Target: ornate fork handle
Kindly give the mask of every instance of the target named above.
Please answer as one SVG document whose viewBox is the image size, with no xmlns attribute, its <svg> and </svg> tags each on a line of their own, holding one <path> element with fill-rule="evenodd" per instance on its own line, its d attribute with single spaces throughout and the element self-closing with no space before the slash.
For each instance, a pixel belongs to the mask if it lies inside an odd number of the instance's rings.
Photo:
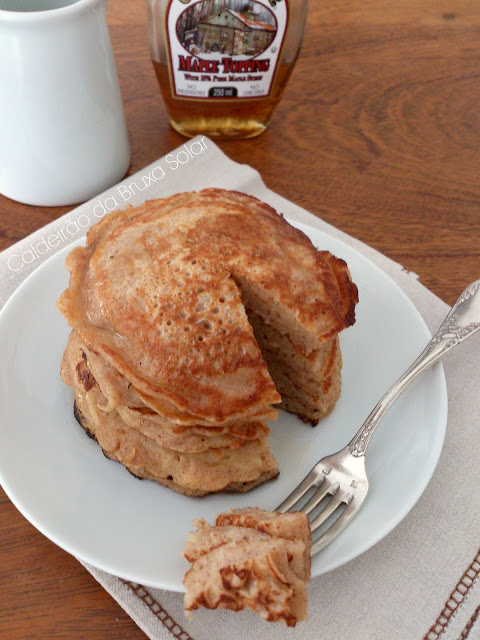
<svg viewBox="0 0 480 640">
<path fill-rule="evenodd" d="M 364 456 L 370 440 L 378 424 L 386 412 L 405 389 L 418 375 L 437 361 L 448 351 L 480 329 L 480 279 L 467 286 L 425 349 L 405 372 L 384 395 L 374 408 L 348 446 L 351 453 L 357 457 Z"/>
</svg>

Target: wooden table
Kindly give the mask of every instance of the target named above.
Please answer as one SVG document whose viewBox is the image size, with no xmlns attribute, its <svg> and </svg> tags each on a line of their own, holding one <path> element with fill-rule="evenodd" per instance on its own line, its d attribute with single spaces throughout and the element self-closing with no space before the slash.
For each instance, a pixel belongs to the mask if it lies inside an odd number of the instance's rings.
<svg viewBox="0 0 480 640">
<path fill-rule="evenodd" d="M 480 7 L 469 0 L 452 0 L 447 4 L 439 0 L 332 0 L 326 3 L 312 2 L 302 52 L 284 97 L 267 132 L 252 140 L 219 143 L 222 149 L 236 161 L 247 163 L 260 171 L 267 186 L 348 233 L 369 244 L 419 275 L 421 282 L 450 305 L 469 282 L 480 277 Z M 0 636 L 6 640 L 66 638 L 134 640 L 146 637 L 78 562 L 37 532 L 0 491 Z M 170 129 L 149 58 L 143 0 L 111 1 L 109 19 L 133 152 L 130 172 L 135 172 L 186 140 Z M 22 205 L 0 196 L 0 250 L 63 214 L 67 208 L 40 208 Z"/>
</svg>

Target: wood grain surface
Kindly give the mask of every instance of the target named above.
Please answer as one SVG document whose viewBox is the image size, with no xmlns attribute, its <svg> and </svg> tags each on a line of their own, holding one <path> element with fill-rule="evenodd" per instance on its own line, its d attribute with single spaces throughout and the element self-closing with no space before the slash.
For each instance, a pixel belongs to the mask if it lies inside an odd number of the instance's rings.
<svg viewBox="0 0 480 640">
<path fill-rule="evenodd" d="M 267 131 L 256 139 L 218 143 L 232 159 L 251 165 L 259 171 L 269 187 L 346 232 L 366 242 L 419 275 L 420 281 L 450 305 L 469 282 L 480 277 L 480 6 L 468 0 L 401 0 L 331 0 L 321 3 L 311 2 L 302 52 L 284 96 Z M 49 640 L 53 638 L 103 640 L 142 639 L 145 635 L 76 560 L 35 531 L 0 490 L 0 638 L 7 640 Z M 146 12 L 143 0 L 111 0 L 108 15 L 132 147 L 131 174 L 186 141 L 170 128 L 150 62 L 146 33 Z M 70 208 L 42 208 L 23 205 L 0 196 L 0 249 L 5 248 L 64 213 Z"/>
</svg>

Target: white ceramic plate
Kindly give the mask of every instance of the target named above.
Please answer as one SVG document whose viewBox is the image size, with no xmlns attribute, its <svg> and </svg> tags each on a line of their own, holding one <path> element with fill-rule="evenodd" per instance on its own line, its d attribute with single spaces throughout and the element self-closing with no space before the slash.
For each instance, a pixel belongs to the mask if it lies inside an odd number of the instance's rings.
<svg viewBox="0 0 480 640">
<path fill-rule="evenodd" d="M 205 516 L 211 523 L 217 513 L 232 507 L 257 506 L 273 510 L 321 457 L 346 445 L 385 390 L 395 381 L 428 341 L 429 333 L 424 322 L 405 294 L 375 265 L 342 242 L 312 228 L 300 225 L 317 247 L 327 249 L 347 261 L 360 293 L 356 325 L 342 333 L 341 342 L 344 361 L 342 395 L 333 413 L 314 429 L 282 411 L 279 420 L 271 425 L 270 443 L 281 472 L 279 478 L 243 495 L 213 495 L 200 499 L 181 496 L 150 481 L 138 481 L 117 463 L 106 459 L 97 444 L 86 436 L 72 416 L 72 391 L 62 383 L 58 373 L 69 330 L 55 302 L 69 280 L 63 262 L 72 245 L 57 253 L 33 273 L 14 294 L 0 315 L 0 482 L 11 500 L 29 521 L 56 544 L 86 562 L 136 583 L 181 591 L 184 574 L 189 565 L 181 556 L 187 532 L 192 530 L 191 518 Z M 370 445 L 366 461 L 372 489 L 360 513 L 347 529 L 313 560 L 312 575 L 317 576 L 350 561 L 376 543 L 400 522 L 423 492 L 435 468 L 443 444 L 447 415 L 447 395 L 443 369 L 437 364 L 414 383 L 388 413 Z"/>
</svg>

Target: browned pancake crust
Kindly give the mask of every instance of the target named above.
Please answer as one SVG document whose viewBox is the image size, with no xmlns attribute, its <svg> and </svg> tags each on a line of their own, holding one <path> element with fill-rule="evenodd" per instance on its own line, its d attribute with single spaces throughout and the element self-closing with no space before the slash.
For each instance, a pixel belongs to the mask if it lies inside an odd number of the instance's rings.
<svg viewBox="0 0 480 640">
<path fill-rule="evenodd" d="M 66 261 L 71 273 L 70 285 L 59 301 L 59 308 L 89 347 L 94 348 L 113 366 L 143 393 L 169 402 L 188 413 L 220 423 L 231 417 L 280 400 L 252 332 L 242 301 L 242 292 L 259 305 L 276 306 L 290 314 L 300 341 L 307 350 L 353 323 L 357 292 L 344 263 L 327 252 L 317 251 L 305 234 L 291 226 L 269 206 L 245 194 L 208 188 L 198 193 L 181 194 L 124 211 L 112 213 L 88 233 L 87 247 L 74 249 Z"/>
</svg>

